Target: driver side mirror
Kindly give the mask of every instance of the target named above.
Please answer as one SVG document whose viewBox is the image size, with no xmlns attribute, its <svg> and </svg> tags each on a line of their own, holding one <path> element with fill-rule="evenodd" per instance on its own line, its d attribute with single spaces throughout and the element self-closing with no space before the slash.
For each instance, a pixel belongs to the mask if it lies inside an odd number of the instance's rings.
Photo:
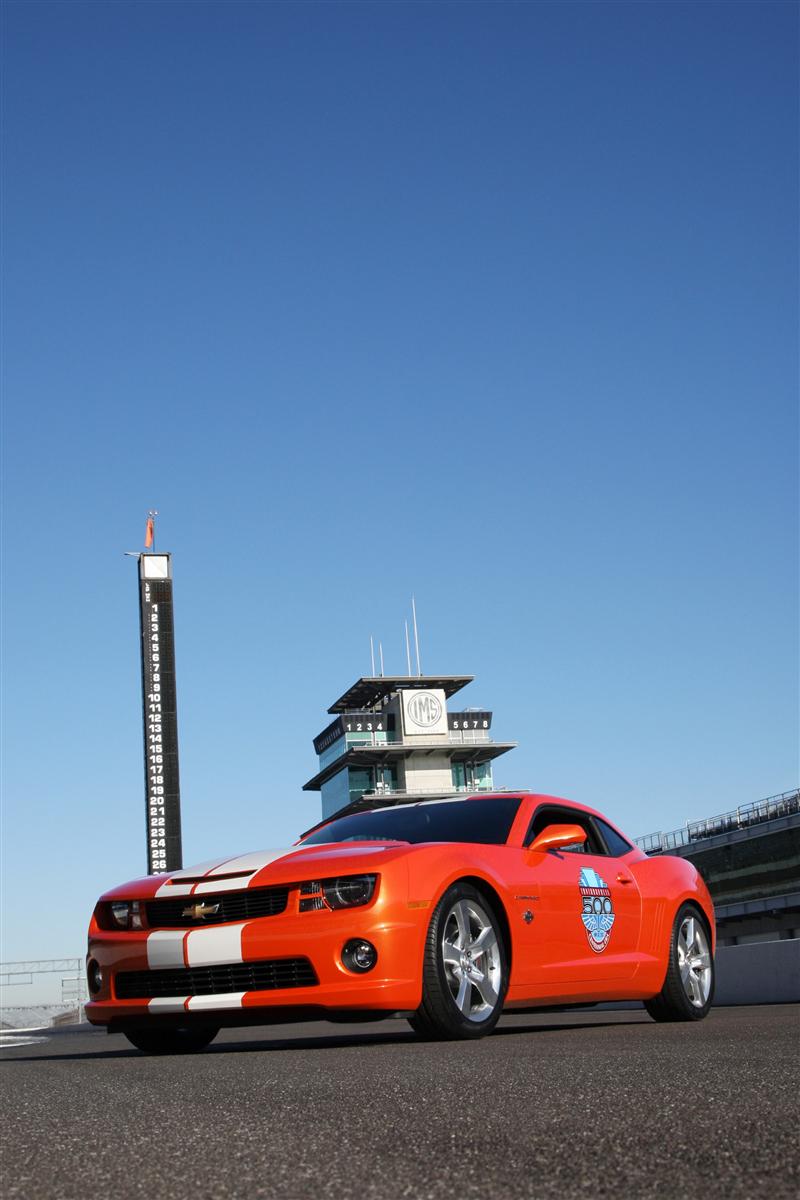
<svg viewBox="0 0 800 1200">
<path fill-rule="evenodd" d="M 542 853 L 552 850 L 556 850 L 580 843 L 586 843 L 587 835 L 584 829 L 577 825 L 559 825 L 550 825 L 540 832 L 529 847 L 529 851 Z"/>
</svg>

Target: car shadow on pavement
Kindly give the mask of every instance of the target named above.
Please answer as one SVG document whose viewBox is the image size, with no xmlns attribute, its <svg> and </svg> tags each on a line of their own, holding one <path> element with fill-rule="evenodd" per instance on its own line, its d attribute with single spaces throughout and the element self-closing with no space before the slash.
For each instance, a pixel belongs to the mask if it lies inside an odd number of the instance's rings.
<svg viewBox="0 0 800 1200">
<path fill-rule="evenodd" d="M 37 1054 L 3 1055 L 0 1061 L 13 1062 L 48 1062 L 111 1059 L 148 1059 L 207 1056 L 288 1051 L 333 1050 L 374 1046 L 402 1045 L 425 1047 L 432 1044 L 409 1029 L 400 1031 L 336 1033 L 321 1036 L 317 1035 L 213 1043 L 201 1051 L 188 1055 L 147 1055 L 125 1043 L 114 1048 L 66 1053 L 49 1053 L 42 1051 Z M 577 1037 L 583 1030 L 647 1024 L 640 1019 L 630 1020 L 552 1023 L 544 1025 L 530 1023 L 500 1026 L 491 1034 L 491 1038 L 538 1034 L 574 1032 Z M 451 1046 L 468 1046 L 484 1042 L 478 1038 L 478 1042 L 452 1041 Z"/>
</svg>

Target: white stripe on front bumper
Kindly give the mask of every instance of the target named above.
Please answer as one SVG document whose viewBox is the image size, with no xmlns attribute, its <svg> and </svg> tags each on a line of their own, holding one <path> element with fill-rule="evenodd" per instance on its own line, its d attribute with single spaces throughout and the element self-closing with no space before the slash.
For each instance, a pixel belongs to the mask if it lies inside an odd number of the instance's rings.
<svg viewBox="0 0 800 1200">
<path fill-rule="evenodd" d="M 186 957 L 189 967 L 242 962 L 242 933 L 246 925 L 242 924 L 221 926 L 205 929 L 193 930 L 188 934 L 186 952 Z"/>
<path fill-rule="evenodd" d="M 185 966 L 183 947 L 186 930 L 159 930 L 149 934 L 147 938 L 147 958 L 149 968 L 154 969 Z"/>
<path fill-rule="evenodd" d="M 241 1008 L 244 993 L 231 993 L 229 994 L 193 996 L 188 1000 L 188 1011 Z"/>
<path fill-rule="evenodd" d="M 156 998 L 149 1001 L 148 1006 L 148 1011 L 157 1012 L 174 1012 L 185 1011 L 185 1004 L 188 997 L 169 997 L 165 998 Z"/>
</svg>

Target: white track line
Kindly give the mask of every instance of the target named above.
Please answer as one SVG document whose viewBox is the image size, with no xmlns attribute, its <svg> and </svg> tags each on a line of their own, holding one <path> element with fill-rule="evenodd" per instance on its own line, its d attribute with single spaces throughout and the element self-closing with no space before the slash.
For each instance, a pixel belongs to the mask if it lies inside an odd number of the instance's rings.
<svg viewBox="0 0 800 1200">
<path fill-rule="evenodd" d="M 7 1035 L 7 1031 L 0 1031 L 0 1050 L 3 1049 L 23 1046 L 27 1046 L 45 1042 L 50 1039 L 46 1037 L 23 1037 L 12 1040 Z"/>
</svg>

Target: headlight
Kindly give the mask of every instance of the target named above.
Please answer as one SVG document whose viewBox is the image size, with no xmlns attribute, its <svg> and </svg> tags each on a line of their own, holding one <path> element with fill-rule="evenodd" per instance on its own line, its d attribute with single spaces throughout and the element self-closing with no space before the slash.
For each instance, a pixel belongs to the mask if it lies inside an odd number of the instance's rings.
<svg viewBox="0 0 800 1200">
<path fill-rule="evenodd" d="M 124 929 L 142 929 L 141 907 L 138 901 L 132 902 L 111 902 L 109 906 L 112 927 Z"/>
<path fill-rule="evenodd" d="M 300 912 L 309 911 L 327 908 L 340 909 L 366 905 L 371 899 L 374 893 L 377 880 L 377 875 L 358 875 L 304 882 L 300 886 Z"/>
</svg>

